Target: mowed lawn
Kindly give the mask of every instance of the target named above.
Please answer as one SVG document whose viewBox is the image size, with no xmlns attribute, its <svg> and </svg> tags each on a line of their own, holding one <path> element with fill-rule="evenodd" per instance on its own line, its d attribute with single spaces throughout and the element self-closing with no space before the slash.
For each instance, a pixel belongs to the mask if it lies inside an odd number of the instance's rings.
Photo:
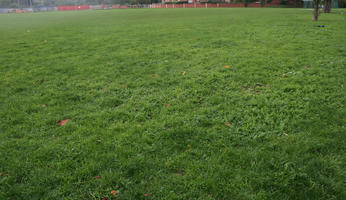
<svg viewBox="0 0 346 200">
<path fill-rule="evenodd" d="M 226 199 L 345 199 L 345 155 L 346 111 L 345 107 L 346 47 L 346 10 L 335 10 L 330 14 L 322 14 L 318 22 L 311 22 L 312 11 L 301 9 L 242 9 L 139 9 L 41 13 L 0 15 L 0 199 L 109 199 Z M 58 121 L 71 119 L 61 127 Z M 116 197 L 109 192 L 116 190 Z M 325 25 L 321 29 L 315 25 Z"/>
</svg>

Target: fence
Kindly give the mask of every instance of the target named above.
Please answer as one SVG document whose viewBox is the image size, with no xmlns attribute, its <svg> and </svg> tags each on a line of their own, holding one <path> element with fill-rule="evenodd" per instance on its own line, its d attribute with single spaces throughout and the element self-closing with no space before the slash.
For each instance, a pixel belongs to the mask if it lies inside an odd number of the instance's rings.
<svg viewBox="0 0 346 200">
<path fill-rule="evenodd" d="M 244 3 L 189 3 L 183 4 L 153 4 L 131 5 L 122 5 L 118 4 L 110 5 L 88 5 L 68 6 L 46 7 L 23 8 L 22 9 L 0 8 L 0 13 L 20 13 L 33 12 L 56 11 L 66 11 L 85 10 L 89 10 L 112 9 L 117 9 L 140 8 L 234 8 L 245 7 Z M 263 6 L 266 7 L 271 7 L 280 6 L 280 3 L 268 3 Z M 262 7 L 260 3 L 249 3 L 247 7 Z"/>
<path fill-rule="evenodd" d="M 304 8 L 313 8 L 313 1 L 311 0 L 303 0 L 304 4 Z M 338 0 L 332 0 L 331 4 L 331 8 L 339 8 L 338 4 Z M 323 6 L 322 4 L 321 7 Z"/>
<path fill-rule="evenodd" d="M 246 6 L 242 3 L 192 3 L 190 4 L 152 4 L 151 3 L 150 8 L 221 8 L 240 7 L 244 7 Z M 277 3 L 268 3 L 263 6 L 265 7 L 273 7 L 278 6 L 281 4 Z M 248 7 L 261 7 L 261 4 L 259 3 L 250 3 L 249 2 Z"/>
</svg>

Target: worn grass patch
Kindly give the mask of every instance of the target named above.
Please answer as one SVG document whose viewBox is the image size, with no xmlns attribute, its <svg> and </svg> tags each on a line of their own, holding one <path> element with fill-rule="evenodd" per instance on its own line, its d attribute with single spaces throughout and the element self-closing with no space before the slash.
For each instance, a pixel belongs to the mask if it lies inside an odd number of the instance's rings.
<svg viewBox="0 0 346 200">
<path fill-rule="evenodd" d="M 319 22 L 311 22 L 311 11 L 299 9 L 134 9 L 128 10 L 65 12 L 0 15 L 0 199 L 85 199 L 116 198 L 110 191 L 115 190 L 117 199 L 327 199 L 345 199 L 345 96 L 346 36 L 345 15 L 336 12 L 320 16 Z M 320 29 L 314 25 L 326 25 Z"/>
</svg>

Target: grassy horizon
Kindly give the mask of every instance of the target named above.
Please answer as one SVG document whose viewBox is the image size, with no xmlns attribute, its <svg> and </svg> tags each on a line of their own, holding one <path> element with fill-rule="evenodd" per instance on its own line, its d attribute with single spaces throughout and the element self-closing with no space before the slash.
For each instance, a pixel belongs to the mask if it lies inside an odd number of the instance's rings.
<svg viewBox="0 0 346 200">
<path fill-rule="evenodd" d="M 219 8 L 215 9 L 139 9 L 38 13 L 0 15 L 0 199 L 133 199 L 345 199 L 345 116 L 346 16 L 339 10 L 333 9 L 331 14 L 322 14 L 317 22 L 311 22 L 311 10 L 297 9 Z M 58 122 L 70 119 L 65 125 L 59 126 Z M 117 191 L 116 197 L 109 192 Z M 321 29 L 315 25 L 325 25 Z"/>
</svg>

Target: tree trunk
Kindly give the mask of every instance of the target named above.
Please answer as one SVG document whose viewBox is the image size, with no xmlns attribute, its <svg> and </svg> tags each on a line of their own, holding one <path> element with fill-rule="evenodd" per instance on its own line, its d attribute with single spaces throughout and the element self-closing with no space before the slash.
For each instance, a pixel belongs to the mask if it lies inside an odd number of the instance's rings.
<svg viewBox="0 0 346 200">
<path fill-rule="evenodd" d="M 324 0 L 323 11 L 325 13 L 330 13 L 331 8 L 331 4 L 332 0 Z"/>
<path fill-rule="evenodd" d="M 319 5 L 320 4 L 316 3 L 315 2 L 313 12 L 313 16 L 312 20 L 315 21 L 319 20 L 318 19 Z"/>
</svg>

